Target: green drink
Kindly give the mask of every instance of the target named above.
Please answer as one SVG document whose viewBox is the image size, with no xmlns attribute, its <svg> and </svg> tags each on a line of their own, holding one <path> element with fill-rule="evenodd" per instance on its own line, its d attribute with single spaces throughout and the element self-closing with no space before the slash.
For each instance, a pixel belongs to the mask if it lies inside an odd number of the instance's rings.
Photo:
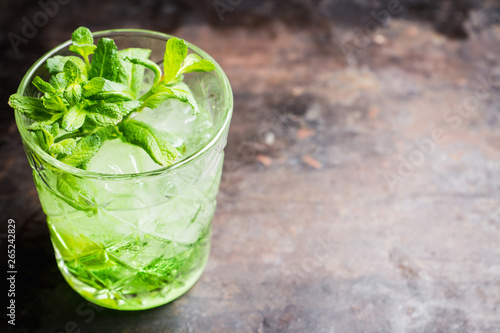
<svg viewBox="0 0 500 333">
<path fill-rule="evenodd" d="M 46 215 L 58 265 L 67 282 L 85 298 L 102 306 L 123 310 L 146 309 L 164 304 L 180 296 L 196 283 L 203 271 L 209 255 L 211 226 L 222 169 L 223 155 L 232 109 L 232 96 L 229 84 L 223 71 L 215 64 L 215 70 L 201 73 L 195 72 L 186 74 L 183 81 L 170 85 L 193 96 L 199 113 L 193 114 L 193 104 L 177 98 L 169 98 L 153 108 L 145 106 L 123 118 L 123 122 L 115 126 L 117 134 L 112 134 L 99 144 L 99 149 L 78 169 L 62 162 L 73 160 L 71 155 L 63 155 L 59 160 L 46 153 L 27 128 L 33 123 L 20 112 L 16 112 L 16 119 L 31 166 L 42 206 Z M 129 47 L 150 48 L 152 61 L 161 65 L 166 41 L 171 37 L 163 34 L 133 30 L 98 32 L 95 39 L 104 36 L 113 38 L 119 50 Z M 169 147 L 176 147 L 175 158 L 163 166 L 157 162 L 163 156 L 155 156 L 150 146 L 145 147 L 137 134 L 127 136 L 127 124 L 136 125 L 168 140 Z M 47 58 L 59 54 L 68 55 L 69 42 L 58 47 L 37 62 L 26 75 L 18 91 L 18 95 L 38 97 L 39 93 L 29 85 L 36 75 L 48 77 L 44 69 Z M 151 85 L 158 81 L 152 72 L 146 71 L 139 90 L 143 96 Z M 206 53 L 189 44 L 190 51 L 205 59 L 212 60 Z M 71 135 L 63 129 L 55 138 L 54 143 Z"/>
</svg>

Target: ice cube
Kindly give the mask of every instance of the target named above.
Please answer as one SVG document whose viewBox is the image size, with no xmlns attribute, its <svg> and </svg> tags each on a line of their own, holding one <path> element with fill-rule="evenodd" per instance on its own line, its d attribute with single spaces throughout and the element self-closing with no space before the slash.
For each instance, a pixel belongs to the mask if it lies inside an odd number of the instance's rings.
<svg viewBox="0 0 500 333">
<path fill-rule="evenodd" d="M 183 139 L 186 146 L 186 151 L 182 157 L 187 157 L 201 148 L 211 139 L 215 132 L 211 116 L 205 109 L 200 109 L 200 113 L 196 115 L 193 114 L 193 109 L 187 104 L 175 99 L 169 99 L 157 108 L 153 109 L 146 108 L 140 113 L 134 117 L 134 119 L 148 124 L 158 130 L 175 134 L 179 136 Z"/>
<path fill-rule="evenodd" d="M 185 139 L 187 137 L 193 134 L 192 131 L 192 125 L 196 118 L 190 106 L 176 99 L 169 99 L 157 108 L 153 109 L 146 108 L 134 117 L 134 119 L 148 124 L 158 130 L 173 133 L 178 135 Z"/>
<path fill-rule="evenodd" d="M 127 174 L 145 172 L 160 168 L 161 166 L 155 163 L 143 149 L 137 146 L 123 142 L 117 138 L 113 140 L 105 141 L 103 145 L 94 157 L 90 161 L 87 170 L 95 172 L 110 174 Z"/>
</svg>

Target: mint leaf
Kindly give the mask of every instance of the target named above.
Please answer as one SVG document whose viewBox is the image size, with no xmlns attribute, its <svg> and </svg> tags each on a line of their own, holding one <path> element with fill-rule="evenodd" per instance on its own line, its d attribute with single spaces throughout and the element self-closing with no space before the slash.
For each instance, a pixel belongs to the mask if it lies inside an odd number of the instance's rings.
<svg viewBox="0 0 500 333">
<path fill-rule="evenodd" d="M 8 102 L 10 106 L 19 112 L 25 115 L 29 118 L 36 121 L 40 121 L 49 120 L 51 117 L 51 113 L 43 104 L 42 100 L 36 98 L 24 96 L 17 94 L 10 95 L 9 102 Z"/>
<path fill-rule="evenodd" d="M 63 72 L 64 67 L 65 63 L 69 60 L 72 60 L 81 70 L 83 74 L 83 75 L 87 76 L 87 68 L 85 62 L 80 58 L 76 56 L 55 56 L 53 57 L 48 59 L 47 62 L 46 66 L 50 74 L 55 75 L 59 73 Z"/>
<path fill-rule="evenodd" d="M 74 208 L 78 210 L 95 210 L 95 200 L 89 187 L 87 181 L 83 181 L 79 178 L 68 174 L 61 174 L 57 178 L 57 182 L 56 187 L 59 193 L 59 197 Z"/>
<path fill-rule="evenodd" d="M 33 80 L 32 84 L 39 90 L 44 93 L 47 94 L 52 94 L 56 93 L 56 91 L 53 86 L 49 83 L 46 82 L 38 76 L 36 76 Z"/>
<path fill-rule="evenodd" d="M 99 77 L 95 77 L 83 85 L 83 98 L 87 98 L 102 91 L 106 82 L 105 78 Z"/>
<path fill-rule="evenodd" d="M 103 103 L 94 105 L 87 110 L 87 117 L 95 124 L 99 126 L 104 126 L 104 127 L 118 124 L 122 119 L 122 115 L 118 106 L 112 103 Z"/>
<path fill-rule="evenodd" d="M 52 115 L 49 119 L 37 121 L 29 125 L 27 128 L 29 131 L 38 130 L 45 127 L 53 125 L 56 121 L 60 119 L 63 115 L 62 113 Z"/>
<path fill-rule="evenodd" d="M 165 85 L 165 86 L 170 87 L 172 87 L 180 83 L 184 80 L 184 76 L 181 72 L 181 74 L 178 74 L 175 78 Z"/>
<path fill-rule="evenodd" d="M 93 56 L 91 65 L 89 73 L 89 78 L 102 77 L 109 80 L 115 80 L 118 65 L 117 64 L 117 48 L 113 40 L 105 37 L 99 40 L 98 44 Z"/>
<path fill-rule="evenodd" d="M 163 64 L 164 70 L 164 82 L 168 83 L 176 77 L 180 69 L 183 62 L 186 57 L 188 52 L 188 48 L 184 40 L 173 37 L 168 40 L 166 46 L 166 50 L 164 56 L 164 60 Z"/>
<path fill-rule="evenodd" d="M 121 116 L 117 117 L 113 115 L 107 115 L 96 113 L 91 113 L 87 114 L 87 119 L 89 119 L 94 124 L 98 126 L 106 127 L 115 125 L 119 123 L 122 119 L 122 117 Z"/>
<path fill-rule="evenodd" d="M 163 86 L 159 86 L 154 90 L 155 94 L 153 96 L 158 95 L 153 99 L 149 103 L 155 107 L 160 106 L 155 104 L 163 99 L 164 97 L 163 101 L 169 98 L 175 98 L 185 103 L 187 103 L 191 106 L 193 110 L 193 114 L 198 114 L 200 111 L 197 103 L 193 95 L 189 92 L 176 88 Z M 147 99 L 145 103 L 147 107 Z"/>
<path fill-rule="evenodd" d="M 186 58 L 180 70 L 181 73 L 200 72 L 206 72 L 215 70 L 215 65 L 211 62 L 202 58 L 195 54 L 189 54 Z"/>
<path fill-rule="evenodd" d="M 84 111 L 82 109 L 82 105 L 79 104 L 74 106 L 64 115 L 62 122 L 62 127 L 68 132 L 73 132 L 80 128 L 83 124 L 85 120 L 86 115 Z"/>
<path fill-rule="evenodd" d="M 52 86 L 59 92 L 64 90 L 64 89 L 67 85 L 67 83 L 64 74 L 62 72 L 55 75 L 52 75 L 49 81 Z"/>
<path fill-rule="evenodd" d="M 154 81 L 154 85 L 158 84 L 161 78 L 161 70 L 159 66 L 154 62 L 148 59 L 141 59 L 135 58 L 131 59 L 129 58 L 124 59 L 136 65 L 140 65 L 152 70 L 155 76 Z"/>
<path fill-rule="evenodd" d="M 134 64 L 126 60 L 126 58 L 146 60 L 148 59 L 152 51 L 148 49 L 132 48 L 117 51 L 118 59 L 118 67 L 116 81 L 123 84 L 131 89 L 134 94 L 138 93 L 142 86 L 144 81 L 144 73 L 145 69 L 142 65 Z"/>
<path fill-rule="evenodd" d="M 163 166 L 171 165 L 175 159 L 179 156 L 179 154 L 175 147 L 163 137 L 159 131 L 157 131 L 145 123 L 133 120 L 128 120 L 120 123 L 120 129 L 124 135 L 125 139 L 129 142 L 142 148 L 146 151 L 155 162 Z"/>
<path fill-rule="evenodd" d="M 159 131 L 155 131 L 156 135 L 156 137 L 161 140 L 159 141 L 166 142 L 173 147 L 180 153 L 185 153 L 186 149 L 186 147 L 183 139 L 179 136 L 175 134 L 167 132 Z"/>
<path fill-rule="evenodd" d="M 118 108 L 120 110 L 120 114 L 123 116 L 127 115 L 132 112 L 137 110 L 142 107 L 143 103 L 144 102 L 138 101 L 128 101 L 124 102 L 116 102 L 114 103 Z"/>
<path fill-rule="evenodd" d="M 44 126 L 47 128 L 54 138 L 59 134 L 60 128 L 58 123 L 52 123 L 54 124 Z"/>
<path fill-rule="evenodd" d="M 126 115 L 135 110 L 141 107 L 142 103 L 138 101 L 129 101 L 131 102 L 108 103 L 100 103 L 93 105 L 87 109 L 87 118 L 91 120 L 94 124 L 100 126 L 104 126 L 104 127 L 118 124 L 122 119 Z"/>
<path fill-rule="evenodd" d="M 89 29 L 84 27 L 80 27 L 74 31 L 72 35 L 72 44 L 69 48 L 70 50 L 78 54 L 83 57 L 87 61 L 89 55 L 93 54 L 96 47 L 94 44 L 93 36 Z"/>
<path fill-rule="evenodd" d="M 47 61 L 46 67 L 49 72 L 49 73 L 54 75 L 63 71 L 64 65 L 69 58 L 70 57 L 59 56 L 50 57 Z M 73 57 L 76 58 L 78 57 Z"/>
<path fill-rule="evenodd" d="M 77 167 L 88 162 L 97 152 L 100 147 L 101 142 L 98 135 L 94 134 L 93 135 L 82 138 L 77 144 L 72 153 L 62 158 L 61 161 L 62 162 L 72 166 Z"/>
<path fill-rule="evenodd" d="M 185 103 L 187 103 L 191 106 L 193 110 L 193 114 L 197 114 L 200 112 L 199 109 L 198 105 L 193 95 L 189 92 L 184 91 L 184 90 L 172 88 L 171 90 L 174 94 L 177 99 Z"/>
<path fill-rule="evenodd" d="M 101 78 L 101 80 L 94 81 L 95 86 L 93 89 L 89 86 L 84 85 L 84 90 L 88 89 L 86 93 L 86 98 L 94 100 L 108 100 L 110 99 L 114 101 L 133 100 L 134 96 L 133 92 L 126 86 L 122 84 Z M 102 80 L 104 80 L 101 89 L 96 93 L 93 92 L 101 85 Z M 89 83 L 96 79 L 98 79 L 94 77 Z"/>
<path fill-rule="evenodd" d="M 154 94 L 147 98 L 144 102 L 144 106 L 149 108 L 154 109 L 158 107 L 164 102 L 168 99 L 176 98 L 175 97 L 175 95 L 170 91 L 163 91 Z"/>
<path fill-rule="evenodd" d="M 78 81 L 81 77 L 82 73 L 81 69 L 78 66 L 73 60 L 69 59 L 64 65 L 63 69 L 64 77 L 67 83 L 74 83 Z"/>
<path fill-rule="evenodd" d="M 74 105 L 78 103 L 81 99 L 82 95 L 82 89 L 79 83 L 73 83 L 69 85 L 68 86 L 64 92 L 64 98 L 68 101 L 70 105 Z"/>
<path fill-rule="evenodd" d="M 72 34 L 72 41 L 73 45 L 79 46 L 83 46 L 92 45 L 94 43 L 92 34 L 88 28 L 84 27 L 78 27 Z"/>
<path fill-rule="evenodd" d="M 39 145 L 44 151 L 49 152 L 50 145 L 51 146 L 54 142 L 54 138 L 52 134 L 44 128 L 40 128 L 40 129 L 33 132 L 32 132 L 34 136 L 35 139 Z"/>
<path fill-rule="evenodd" d="M 50 110 L 61 112 L 66 112 L 67 110 L 67 103 L 60 97 L 56 95 L 55 95 L 47 97 L 47 96 L 42 97 L 42 99 L 44 107 Z"/>
<path fill-rule="evenodd" d="M 98 130 L 95 134 L 96 135 L 99 137 L 101 143 L 102 143 L 110 138 L 114 138 L 118 137 L 118 131 L 115 126 L 111 126 L 109 127 L 103 127 Z"/>
<path fill-rule="evenodd" d="M 67 155 L 71 154 L 74 149 L 76 148 L 77 142 L 75 139 L 71 138 L 67 139 L 66 139 L 59 141 L 61 142 L 54 143 L 50 146 L 49 151 L 52 154 L 57 156 L 58 155 Z"/>
</svg>

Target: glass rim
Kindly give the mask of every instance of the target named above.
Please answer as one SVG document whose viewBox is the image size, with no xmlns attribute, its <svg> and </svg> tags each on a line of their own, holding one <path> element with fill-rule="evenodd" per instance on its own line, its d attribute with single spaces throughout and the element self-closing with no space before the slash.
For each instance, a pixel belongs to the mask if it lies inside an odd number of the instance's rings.
<svg viewBox="0 0 500 333">
<path fill-rule="evenodd" d="M 41 158 L 50 165 L 61 171 L 84 178 L 110 179 L 126 179 L 160 175 L 166 172 L 182 167 L 203 154 L 215 145 L 228 127 L 230 122 L 233 111 L 233 95 L 230 83 L 225 73 L 219 64 L 207 53 L 200 48 L 186 40 L 189 49 L 194 51 L 204 58 L 213 62 L 216 67 L 215 72 L 222 81 L 223 87 L 228 99 L 228 105 L 226 114 L 222 124 L 213 138 L 201 148 L 185 158 L 168 166 L 149 171 L 137 173 L 119 174 L 112 174 L 90 171 L 77 168 L 64 163 L 51 156 L 42 149 L 36 142 L 22 123 L 22 114 L 15 109 L 15 117 L 16 123 L 24 144 L 34 151 L 37 157 Z M 35 71 L 56 53 L 68 48 L 71 44 L 71 39 L 50 50 L 37 60 L 28 70 L 23 77 L 17 91 L 18 94 L 24 95 L 25 90 L 32 81 Z M 169 39 L 175 37 L 169 34 L 143 29 L 111 29 L 109 30 L 104 30 L 93 33 L 94 38 L 105 37 L 110 34 L 117 33 L 134 33 L 141 34 L 145 36 L 156 37 Z"/>
</svg>

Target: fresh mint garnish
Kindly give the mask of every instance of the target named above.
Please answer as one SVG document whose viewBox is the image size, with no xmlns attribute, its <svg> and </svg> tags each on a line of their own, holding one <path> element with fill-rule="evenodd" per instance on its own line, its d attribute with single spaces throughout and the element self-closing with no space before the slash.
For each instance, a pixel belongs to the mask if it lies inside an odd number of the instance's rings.
<svg viewBox="0 0 500 333">
<path fill-rule="evenodd" d="M 61 161 L 69 165 L 73 166 L 78 167 L 87 162 L 96 154 L 100 147 L 100 138 L 97 134 L 93 134 L 93 135 L 85 137 L 79 140 L 75 147 L 71 150 L 71 154 L 69 154 L 62 158 Z"/>
<path fill-rule="evenodd" d="M 129 88 L 135 95 L 137 95 L 144 82 L 144 78 L 145 68 L 140 65 L 133 64 L 125 59 L 130 58 L 144 60 L 148 59 L 152 51 L 147 49 L 132 48 L 117 51 L 118 57 L 118 70 L 116 80 L 117 82 L 122 84 Z"/>
<path fill-rule="evenodd" d="M 88 71 L 90 69 L 89 56 L 93 54 L 96 47 L 94 43 L 93 37 L 89 29 L 84 27 L 80 27 L 73 32 L 72 37 L 72 45 L 68 48 L 73 52 L 79 54 L 84 60 Z"/>
<path fill-rule="evenodd" d="M 154 129 L 150 126 L 141 122 L 133 120 L 128 120 L 120 124 L 120 129 L 127 141 L 144 149 L 156 163 L 164 166 L 169 165 L 179 156 L 179 153 L 184 151 L 185 147 L 182 141 L 177 139 L 171 134 L 161 132 Z M 174 146 L 175 143 L 178 147 Z"/>
<path fill-rule="evenodd" d="M 96 78 L 88 82 L 90 84 L 94 80 L 93 84 L 88 86 L 84 84 L 84 89 L 90 89 L 86 93 L 87 97 L 92 100 L 112 100 L 116 101 L 123 100 L 134 100 L 134 93 L 126 86 L 122 84 L 113 81 L 107 80 L 101 77 Z M 98 87 L 100 87 L 98 91 Z"/>
<path fill-rule="evenodd" d="M 53 143 L 49 148 L 49 152 L 54 155 L 70 155 L 76 147 L 77 143 L 78 142 L 74 139 L 70 138 L 71 139 L 64 139 L 57 143 Z"/>
<path fill-rule="evenodd" d="M 165 100 L 173 98 L 177 99 L 185 103 L 187 103 L 192 107 L 194 114 L 198 114 L 199 110 L 198 106 L 193 96 L 189 93 L 184 90 L 163 85 L 160 85 L 153 89 L 154 93 L 144 101 L 144 106 L 151 108 L 156 108 L 164 102 Z"/>
<path fill-rule="evenodd" d="M 164 79 L 167 83 L 173 80 L 177 75 L 181 67 L 183 62 L 186 58 L 188 53 L 188 48 L 186 44 L 183 40 L 176 38 L 172 38 L 167 42 L 165 55 L 164 56 L 164 68 L 165 74 Z"/>
<path fill-rule="evenodd" d="M 184 40 L 176 38 L 168 39 L 162 68 L 149 59 L 152 50 L 136 48 L 118 50 L 113 40 L 105 37 L 100 39 L 95 46 L 92 33 L 86 27 L 80 27 L 73 32 L 70 50 L 79 56 L 55 56 L 47 60 L 46 67 L 51 76 L 48 82 L 37 76 L 32 83 L 41 93 L 39 98 L 23 96 L 16 94 L 10 96 L 9 105 L 32 120 L 28 129 L 42 149 L 53 157 L 69 165 L 84 169 L 105 141 L 117 138 L 143 148 L 157 164 L 164 166 L 172 164 L 186 149 L 183 139 L 173 134 L 159 131 L 144 123 L 132 119 L 131 116 L 147 107 L 155 109 L 168 99 L 176 99 L 189 104 L 195 114 L 200 112 L 193 94 L 180 88 L 184 73 L 213 71 L 216 65 L 194 54 L 188 54 L 188 48 Z M 154 73 L 154 82 L 148 91 L 140 97 L 140 91 L 143 86 L 146 69 Z M 62 179 L 57 187 L 66 194 L 74 186 L 69 179 Z M 71 193 L 78 205 L 84 204 L 85 200 L 76 199 L 77 193 Z"/>
<path fill-rule="evenodd" d="M 115 80 L 118 68 L 117 55 L 117 48 L 113 40 L 108 38 L 101 38 L 99 41 L 94 53 L 89 73 L 89 78 L 102 77 L 111 80 Z"/>
<path fill-rule="evenodd" d="M 198 72 L 202 72 L 211 71 L 215 69 L 215 67 L 213 63 L 207 60 L 203 59 L 201 59 L 198 55 L 194 54 L 189 54 L 186 58 L 183 65 L 180 70 L 180 73 Z"/>
<path fill-rule="evenodd" d="M 146 68 L 152 70 L 155 76 L 154 79 L 154 85 L 156 85 L 160 82 L 161 78 L 161 70 L 159 66 L 154 62 L 148 59 L 131 58 L 127 57 L 126 56 L 125 60 L 130 62 L 131 64 L 143 66 Z"/>
<path fill-rule="evenodd" d="M 96 204 L 92 195 L 92 191 L 88 187 L 88 182 L 83 181 L 76 177 L 71 176 L 67 174 L 61 174 L 57 179 L 57 184 L 56 184 L 58 191 L 63 195 L 60 195 L 56 192 L 52 192 L 77 210 L 96 211 Z M 34 173 L 35 182 L 40 181 L 38 175 Z"/>
<path fill-rule="evenodd" d="M 188 48 L 184 40 L 176 38 L 172 38 L 167 41 L 163 65 L 164 76 L 161 76 L 161 70 L 158 65 L 153 62 L 136 59 L 128 59 L 131 63 L 142 65 L 151 70 L 155 75 L 154 84 L 148 92 L 138 99 L 144 102 L 143 107 L 155 108 L 162 104 L 165 100 L 173 98 L 189 104 L 193 109 L 194 114 L 199 113 L 199 109 L 193 95 L 181 89 L 174 87 L 183 80 L 183 73 L 211 71 L 215 69 L 215 65 L 209 61 L 205 60 L 194 54 L 188 55 Z"/>
<path fill-rule="evenodd" d="M 19 94 L 13 94 L 9 99 L 9 105 L 18 111 L 22 113 L 36 122 L 45 121 L 50 121 L 54 112 L 50 110 L 45 107 L 42 99 L 18 95 Z"/>
<path fill-rule="evenodd" d="M 76 56 L 55 56 L 53 57 L 48 59 L 47 62 L 46 66 L 49 73 L 55 75 L 62 72 L 65 64 L 68 60 L 72 60 L 81 70 L 84 75 L 87 76 L 88 70 L 86 65 L 84 61 L 80 58 Z"/>
<path fill-rule="evenodd" d="M 80 68 L 78 66 L 73 60 L 69 59 L 70 60 L 66 61 L 63 67 L 64 78 L 67 84 L 73 84 L 82 81 L 82 72 Z"/>
<path fill-rule="evenodd" d="M 35 87 L 42 92 L 49 95 L 50 96 L 56 93 L 56 91 L 54 87 L 48 83 L 44 81 L 38 76 L 34 78 L 33 82 L 32 82 Z"/>
</svg>

